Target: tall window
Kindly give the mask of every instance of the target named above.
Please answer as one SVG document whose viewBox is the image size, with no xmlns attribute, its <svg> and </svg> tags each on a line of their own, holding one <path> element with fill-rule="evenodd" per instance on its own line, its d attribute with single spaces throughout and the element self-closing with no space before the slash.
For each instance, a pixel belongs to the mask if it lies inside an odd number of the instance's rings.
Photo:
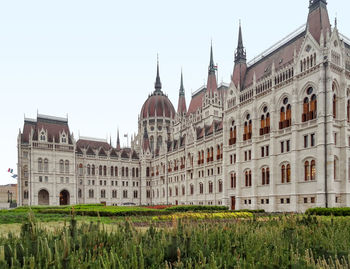
<svg viewBox="0 0 350 269">
<path fill-rule="evenodd" d="M 282 165 L 281 168 L 281 183 L 285 183 L 286 179 L 286 169 L 285 165 Z"/>
<path fill-rule="evenodd" d="M 106 176 L 107 174 L 107 168 L 105 165 L 103 168 L 103 175 Z"/>
<path fill-rule="evenodd" d="M 210 181 L 208 185 L 209 189 L 209 193 L 213 193 L 213 183 Z"/>
<path fill-rule="evenodd" d="M 316 119 L 317 113 L 317 98 L 312 87 L 309 87 L 306 92 L 306 96 L 303 101 L 303 105 L 302 122 L 305 122 L 311 120 Z"/>
<path fill-rule="evenodd" d="M 244 141 L 248 140 L 252 138 L 252 121 L 250 117 L 250 114 L 247 114 L 246 119 L 244 123 L 244 130 L 243 139 Z"/>
<path fill-rule="evenodd" d="M 91 167 L 89 163 L 87 166 L 87 175 L 91 175 Z"/>
<path fill-rule="evenodd" d="M 99 167 L 99 176 L 102 176 L 102 172 L 103 168 L 101 164 Z"/>
<path fill-rule="evenodd" d="M 218 188 L 219 193 L 222 193 L 223 191 L 223 183 L 221 179 L 220 181 L 219 179 Z"/>
<path fill-rule="evenodd" d="M 231 188 L 236 188 L 236 173 L 231 173 Z"/>
<path fill-rule="evenodd" d="M 95 173 L 95 165 L 92 165 L 92 174 L 94 177 Z"/>
<path fill-rule="evenodd" d="M 270 179 L 270 174 L 269 169 L 267 166 L 266 168 L 262 168 L 261 171 L 262 181 L 262 185 L 269 185 Z"/>
<path fill-rule="evenodd" d="M 332 87 L 333 97 L 333 118 L 337 118 L 337 102 L 336 89 L 336 85 L 333 81 Z"/>
<path fill-rule="evenodd" d="M 112 165 L 110 168 L 110 174 L 112 178 L 114 175 L 114 168 Z"/>
<path fill-rule="evenodd" d="M 112 190 L 112 198 L 117 198 L 117 190 Z"/>
<path fill-rule="evenodd" d="M 49 168 L 48 169 L 49 164 L 48 163 L 48 159 L 45 159 L 44 162 L 44 172 L 48 172 Z"/>
<path fill-rule="evenodd" d="M 262 135 L 270 133 L 270 114 L 269 114 L 267 106 L 266 105 L 263 109 L 261 117 L 260 130 L 260 135 Z"/>
<path fill-rule="evenodd" d="M 291 115 L 292 111 L 291 110 L 291 105 L 289 104 L 289 100 L 286 96 L 283 100 L 283 103 L 280 109 L 280 116 L 279 129 L 282 129 L 287 128 L 291 126 Z"/>
<path fill-rule="evenodd" d="M 101 198 L 106 198 L 106 191 L 105 190 L 101 190 Z"/>
<path fill-rule="evenodd" d="M 43 171 L 43 162 L 41 158 L 39 158 L 38 161 L 38 171 L 41 172 Z"/>
<path fill-rule="evenodd" d="M 60 173 L 64 173 L 64 161 L 62 160 L 60 160 L 59 165 L 59 169 Z"/>
<path fill-rule="evenodd" d="M 311 162 L 310 169 L 311 179 L 312 181 L 316 179 L 316 164 L 315 160 L 312 160 Z"/>
<path fill-rule="evenodd" d="M 194 186 L 192 183 L 190 186 L 190 195 L 193 195 L 194 193 Z"/>
<path fill-rule="evenodd" d="M 89 192 L 89 198 L 94 198 L 94 190 L 90 189 Z"/>
<path fill-rule="evenodd" d="M 118 177 L 118 167 L 116 165 L 115 170 L 115 177 Z"/>
<path fill-rule="evenodd" d="M 202 194 L 204 193 L 204 186 L 202 182 L 200 183 L 199 184 L 199 193 Z"/>
<path fill-rule="evenodd" d="M 65 162 L 65 173 L 67 173 L 68 174 L 70 169 L 69 168 L 69 162 L 67 159 Z"/>
<path fill-rule="evenodd" d="M 82 176 L 83 174 L 83 164 L 80 163 L 79 166 L 79 175 Z"/>
<path fill-rule="evenodd" d="M 252 185 L 252 175 L 251 170 L 247 170 L 245 173 L 245 186 L 247 187 L 251 187 Z"/>
<path fill-rule="evenodd" d="M 123 198 L 128 198 L 128 194 L 127 190 L 123 190 Z"/>
<path fill-rule="evenodd" d="M 311 180 L 312 181 L 316 179 L 316 164 L 315 160 L 311 160 L 311 162 L 309 161 L 305 161 L 304 164 L 304 180 L 307 181 Z"/>
<path fill-rule="evenodd" d="M 290 164 L 287 164 L 286 169 L 286 179 L 287 183 L 290 183 L 291 181 L 291 169 Z"/>
<path fill-rule="evenodd" d="M 230 129 L 230 134 L 229 145 L 233 145 L 236 144 L 237 130 L 236 126 L 235 125 L 235 121 L 232 121 Z"/>
</svg>

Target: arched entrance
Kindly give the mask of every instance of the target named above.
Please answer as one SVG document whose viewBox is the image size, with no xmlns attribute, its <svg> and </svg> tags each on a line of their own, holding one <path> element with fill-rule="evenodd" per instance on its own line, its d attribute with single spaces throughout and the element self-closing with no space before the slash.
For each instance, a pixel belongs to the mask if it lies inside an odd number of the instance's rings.
<svg viewBox="0 0 350 269">
<path fill-rule="evenodd" d="M 59 199 L 60 205 L 69 205 L 69 201 L 70 197 L 69 192 L 67 190 L 63 190 L 60 192 Z"/>
<path fill-rule="evenodd" d="M 43 189 L 39 191 L 38 196 L 38 205 L 49 205 L 49 194 L 47 190 Z"/>
</svg>

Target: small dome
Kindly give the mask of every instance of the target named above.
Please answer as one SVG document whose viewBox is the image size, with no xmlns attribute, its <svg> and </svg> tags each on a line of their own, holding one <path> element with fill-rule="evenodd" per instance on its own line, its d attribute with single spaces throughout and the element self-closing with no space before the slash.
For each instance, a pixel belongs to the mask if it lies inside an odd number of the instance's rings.
<svg viewBox="0 0 350 269">
<path fill-rule="evenodd" d="M 155 91 L 145 102 L 141 110 L 141 114 L 140 115 L 141 119 L 143 119 L 153 117 L 164 117 L 174 119 L 175 114 L 175 110 L 169 98 L 160 91 Z"/>
<path fill-rule="evenodd" d="M 168 98 L 162 91 L 161 89 L 162 87 L 159 74 L 159 61 L 157 61 L 157 73 L 155 85 L 155 90 L 151 96 L 147 99 L 143 106 L 141 110 L 140 119 L 144 119 L 152 117 L 163 117 L 167 118 L 174 119 L 175 115 L 175 110 L 172 103 L 171 102 Z"/>
</svg>

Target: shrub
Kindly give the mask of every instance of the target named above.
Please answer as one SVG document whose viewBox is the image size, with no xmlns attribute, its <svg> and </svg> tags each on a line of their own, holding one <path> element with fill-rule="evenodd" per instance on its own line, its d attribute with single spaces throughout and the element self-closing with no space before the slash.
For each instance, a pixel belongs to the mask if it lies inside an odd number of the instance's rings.
<svg viewBox="0 0 350 269">
<path fill-rule="evenodd" d="M 184 212 L 191 211 L 195 212 L 200 211 L 205 211 L 209 212 L 216 211 L 227 211 L 228 209 L 228 207 L 224 206 L 211 206 L 193 205 L 187 205 L 183 206 L 173 206 L 165 209 L 165 211 L 178 212 Z"/>
<path fill-rule="evenodd" d="M 308 215 L 329 216 L 350 216 L 350 208 L 310 208 L 304 213 Z"/>
</svg>

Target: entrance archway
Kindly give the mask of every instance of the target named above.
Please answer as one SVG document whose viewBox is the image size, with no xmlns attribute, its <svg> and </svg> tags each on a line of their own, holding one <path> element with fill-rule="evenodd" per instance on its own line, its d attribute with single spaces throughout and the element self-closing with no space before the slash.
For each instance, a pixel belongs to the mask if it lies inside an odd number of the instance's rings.
<svg viewBox="0 0 350 269">
<path fill-rule="evenodd" d="M 67 190 L 63 190 L 60 192 L 59 199 L 60 205 L 69 205 L 69 201 L 70 197 L 69 192 Z"/>
<path fill-rule="evenodd" d="M 39 191 L 38 196 L 38 205 L 49 205 L 49 194 L 47 190 L 43 189 Z"/>
</svg>

